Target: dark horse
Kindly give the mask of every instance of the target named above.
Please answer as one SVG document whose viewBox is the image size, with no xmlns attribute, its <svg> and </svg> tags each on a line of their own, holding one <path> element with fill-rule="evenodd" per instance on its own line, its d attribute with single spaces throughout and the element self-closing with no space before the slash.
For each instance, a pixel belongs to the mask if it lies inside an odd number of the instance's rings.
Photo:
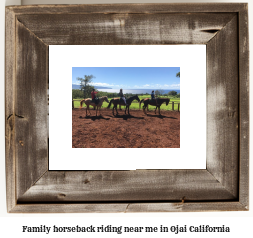
<svg viewBox="0 0 253 238">
<path fill-rule="evenodd" d="M 144 110 L 146 109 L 148 105 L 156 106 L 155 113 L 156 114 L 157 107 L 159 110 L 159 115 L 161 115 L 160 112 L 160 107 L 165 101 L 166 103 L 166 107 L 169 103 L 170 99 L 166 98 L 158 98 L 154 100 L 148 99 L 150 98 L 144 98 L 146 99 L 142 99 L 139 103 L 140 107 L 142 102 L 143 104 L 144 102 L 143 108 L 143 112 L 147 115 L 146 111 Z"/>
<path fill-rule="evenodd" d="M 138 100 L 136 101 L 140 102 L 140 100 L 138 96 L 136 95 L 131 97 L 130 96 L 127 100 L 126 98 L 127 107 L 125 104 L 123 100 L 118 98 L 114 98 L 110 100 L 110 102 L 108 106 L 109 109 L 112 103 L 114 105 L 113 108 L 113 116 L 114 114 L 114 109 L 116 109 L 116 112 L 118 116 L 117 105 L 119 105 L 126 106 L 125 113 L 126 115 L 126 111 L 128 108 L 128 113 L 130 116 L 129 109 L 129 108 L 133 100 Z"/>
</svg>

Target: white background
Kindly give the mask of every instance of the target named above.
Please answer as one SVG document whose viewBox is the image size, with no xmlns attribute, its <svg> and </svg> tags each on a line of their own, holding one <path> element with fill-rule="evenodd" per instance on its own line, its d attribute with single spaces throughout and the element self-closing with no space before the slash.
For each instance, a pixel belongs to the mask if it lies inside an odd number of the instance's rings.
<svg viewBox="0 0 253 238">
<path fill-rule="evenodd" d="M 52 170 L 123 170 L 146 169 L 206 169 L 206 100 L 198 100 L 198 107 L 202 109 L 193 112 L 192 95 L 193 90 L 197 90 L 198 98 L 206 98 L 206 45 L 170 45 L 132 46 L 126 45 L 118 46 L 57 46 L 53 45 L 49 47 L 49 99 L 49 169 Z M 102 148 L 98 149 L 88 148 L 72 148 L 72 67 L 85 67 L 180 67 L 180 148 L 136 148 L 126 149 Z M 61 79 L 61 85 L 59 91 L 59 79 Z M 89 57 L 83 57 L 83 55 L 89 55 Z M 192 61 L 192 55 L 196 57 Z M 59 98 L 61 98 L 61 102 L 59 105 Z"/>
<path fill-rule="evenodd" d="M 6 209 L 5 178 L 5 152 L 4 123 L 5 119 L 4 112 L 4 30 L 4 9 L 5 5 L 20 4 L 21 1 L 15 0 L 7 0 L 0 3 L 1 17 L 1 23 L 0 28 L 1 36 L 0 40 L 1 60 L 0 68 L 1 74 L 0 84 L 1 90 L 1 102 L 0 106 L 1 110 L 1 138 L 0 151 L 1 155 L 0 178 L 0 217 L 1 231 L 4 237 L 11 237 L 17 235 L 20 237 L 26 237 L 29 235 L 21 232 L 22 225 L 38 226 L 41 225 L 71 225 L 82 224 L 83 226 L 93 224 L 98 226 L 102 224 L 106 225 L 110 223 L 116 225 L 120 223 L 124 225 L 141 225 L 145 222 L 145 225 L 155 226 L 159 224 L 172 225 L 176 224 L 181 225 L 187 224 L 188 225 L 214 224 L 230 226 L 232 230 L 230 234 L 223 233 L 217 234 L 189 233 L 175 236 L 178 237 L 196 237 L 214 237 L 235 237 L 233 236 L 248 238 L 252 237 L 253 208 L 252 205 L 252 184 L 253 180 L 251 175 L 250 194 L 250 212 L 231 212 L 173 213 L 157 213 L 111 214 L 7 214 Z M 147 0 L 143 1 L 130 1 L 124 0 L 112 1 L 92 0 L 80 1 L 63 1 L 59 0 L 43 1 L 23 1 L 23 3 L 37 4 L 46 3 L 92 3 L 110 3 L 151 2 L 156 2 Z M 229 0 L 213 1 L 209 0 L 209 2 L 249 2 L 249 18 L 250 40 L 250 45 L 253 45 L 252 36 L 252 25 L 253 27 L 252 16 L 253 12 L 252 7 L 252 1 Z M 147 234 L 131 234 L 131 237 L 146 237 Z M 178 2 L 208 2 L 205 1 L 192 0 L 190 1 L 176 1 Z M 36 237 L 43 234 L 28 234 L 32 237 Z M 107 234 L 107 237 L 111 237 L 116 236 L 116 234 Z M 177 2 L 167 0 L 165 1 L 160 0 L 159 2 Z M 252 175 L 252 162 L 250 165 L 250 172 Z M 167 237 L 172 234 L 165 234 L 162 236 Z M 252 91 L 252 82 L 249 89 Z M 81 234 L 82 237 L 90 235 Z M 249 57 L 252 59 L 252 52 Z M 253 127 L 251 125 L 250 133 Z M 250 143 L 252 148 L 252 139 Z M 251 98 L 251 106 L 253 102 Z M 251 66 L 251 72 L 252 70 L 252 63 Z M 67 236 L 70 237 L 69 233 Z M 250 159 L 252 160 L 252 155 Z"/>
</svg>

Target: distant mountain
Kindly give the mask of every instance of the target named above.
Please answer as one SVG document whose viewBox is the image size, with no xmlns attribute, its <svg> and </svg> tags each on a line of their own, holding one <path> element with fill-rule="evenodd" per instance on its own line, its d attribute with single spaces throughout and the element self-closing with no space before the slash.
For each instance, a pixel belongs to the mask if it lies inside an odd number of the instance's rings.
<svg viewBox="0 0 253 238">
<path fill-rule="evenodd" d="M 108 87 L 97 86 L 94 86 L 95 89 L 112 89 Z M 72 89 L 80 89 L 80 85 L 78 85 L 72 84 Z"/>
</svg>

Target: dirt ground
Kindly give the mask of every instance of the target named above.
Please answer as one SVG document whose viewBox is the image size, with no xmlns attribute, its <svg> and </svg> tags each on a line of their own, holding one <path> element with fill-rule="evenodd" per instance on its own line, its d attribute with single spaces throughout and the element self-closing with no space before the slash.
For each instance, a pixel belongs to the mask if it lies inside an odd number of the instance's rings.
<svg viewBox="0 0 253 238">
<path fill-rule="evenodd" d="M 112 109 L 101 109 L 102 116 L 95 117 L 96 113 L 95 110 L 91 110 L 91 116 L 86 117 L 85 109 L 72 109 L 72 147 L 75 148 L 180 148 L 180 112 L 176 111 L 165 111 L 161 110 L 161 117 L 153 112 L 155 111 L 150 111 L 146 117 L 142 110 L 130 110 L 130 116 L 125 114 L 125 110 L 119 111 L 119 116 L 113 116 Z"/>
</svg>

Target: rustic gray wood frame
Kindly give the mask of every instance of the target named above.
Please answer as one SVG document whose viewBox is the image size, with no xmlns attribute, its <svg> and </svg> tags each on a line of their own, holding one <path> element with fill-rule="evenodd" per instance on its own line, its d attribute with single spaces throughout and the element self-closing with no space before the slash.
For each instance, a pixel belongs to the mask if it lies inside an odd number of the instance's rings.
<svg viewBox="0 0 253 238">
<path fill-rule="evenodd" d="M 93 5 L 51 5 L 6 7 L 6 167 L 7 193 L 7 210 L 12 213 L 81 212 L 151 212 L 222 211 L 247 211 L 249 202 L 249 54 L 248 31 L 248 4 L 220 3 L 210 4 L 157 4 Z M 47 123 L 48 103 L 47 98 L 49 45 L 61 45 L 128 44 L 140 45 L 165 44 L 205 44 L 207 48 L 207 159 L 206 170 L 148 170 L 126 171 L 48 171 L 48 128 Z"/>
</svg>

